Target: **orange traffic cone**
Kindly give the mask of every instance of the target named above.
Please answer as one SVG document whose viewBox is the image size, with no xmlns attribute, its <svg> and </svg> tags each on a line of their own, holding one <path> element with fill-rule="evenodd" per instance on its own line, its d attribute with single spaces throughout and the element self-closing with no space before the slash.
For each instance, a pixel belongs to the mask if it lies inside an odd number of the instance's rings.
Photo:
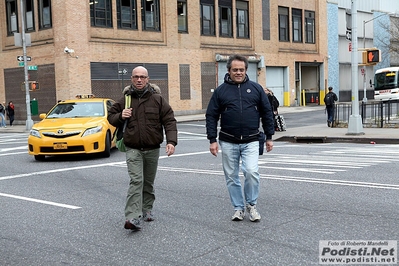
<svg viewBox="0 0 399 266">
<path fill-rule="evenodd" d="M 316 102 L 318 105 L 319 101 L 318 96 L 316 96 Z"/>
<path fill-rule="evenodd" d="M 311 103 L 314 103 L 314 96 L 312 94 L 311 99 Z"/>
</svg>

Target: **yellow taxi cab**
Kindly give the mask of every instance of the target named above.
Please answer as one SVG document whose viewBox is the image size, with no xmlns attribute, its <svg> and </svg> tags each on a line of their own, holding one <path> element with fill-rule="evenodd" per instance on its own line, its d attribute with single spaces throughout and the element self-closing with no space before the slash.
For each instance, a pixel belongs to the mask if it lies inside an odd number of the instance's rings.
<svg viewBox="0 0 399 266">
<path fill-rule="evenodd" d="M 33 155 L 36 160 L 41 161 L 45 159 L 45 156 L 49 156 L 73 154 L 85 154 L 100 153 L 105 157 L 110 157 L 111 149 L 116 145 L 112 140 L 116 128 L 109 124 L 107 118 L 109 109 L 114 103 L 113 99 L 100 98 L 96 98 L 91 94 L 88 95 L 77 95 L 76 99 L 63 101 L 58 102 L 47 114 L 40 114 L 41 121 L 33 125 L 28 138 L 28 150 L 30 155 Z"/>
</svg>

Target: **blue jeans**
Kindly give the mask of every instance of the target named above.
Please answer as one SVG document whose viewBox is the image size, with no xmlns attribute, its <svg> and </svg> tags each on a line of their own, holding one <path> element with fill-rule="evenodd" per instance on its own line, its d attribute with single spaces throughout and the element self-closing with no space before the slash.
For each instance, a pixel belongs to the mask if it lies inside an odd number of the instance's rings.
<svg viewBox="0 0 399 266">
<path fill-rule="evenodd" d="M 245 203 L 252 205 L 256 205 L 259 191 L 260 176 L 258 170 L 259 148 L 259 141 L 249 142 L 251 143 L 238 144 L 220 141 L 220 145 L 222 150 L 222 158 L 223 170 L 225 175 L 227 187 L 230 197 L 231 202 L 235 210 L 244 210 L 245 206 Z M 244 189 L 242 192 L 242 187 L 239 175 L 240 165 L 240 159 L 242 164 L 241 166 L 244 177 Z M 244 201 L 245 196 L 245 202 Z"/>
<path fill-rule="evenodd" d="M 334 105 L 328 106 L 330 105 L 326 106 L 327 114 L 328 118 L 327 116 L 327 120 L 330 122 L 333 122 L 334 114 Z"/>
<path fill-rule="evenodd" d="M 0 111 L 0 116 L 2 120 L 1 119 L 0 126 L 1 127 L 6 127 L 6 122 L 4 114 L 1 112 Z"/>
</svg>

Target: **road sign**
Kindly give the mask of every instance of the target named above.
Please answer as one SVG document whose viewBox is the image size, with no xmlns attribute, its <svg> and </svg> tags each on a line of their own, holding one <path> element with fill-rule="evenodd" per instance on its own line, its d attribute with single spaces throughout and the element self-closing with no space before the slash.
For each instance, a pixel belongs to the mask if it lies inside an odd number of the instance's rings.
<svg viewBox="0 0 399 266">
<path fill-rule="evenodd" d="M 30 65 L 29 67 L 28 65 L 28 70 L 37 70 L 37 65 Z"/>
<path fill-rule="evenodd" d="M 351 41 L 351 30 L 346 30 L 346 39 L 350 41 Z"/>
<path fill-rule="evenodd" d="M 119 69 L 118 74 L 125 75 L 127 74 L 127 70 L 125 69 L 121 70 L 120 71 Z"/>
<path fill-rule="evenodd" d="M 22 67 L 24 66 L 24 62 L 19 62 L 19 66 Z"/>
<path fill-rule="evenodd" d="M 20 61 L 24 61 L 24 57 L 22 56 L 17 56 L 17 60 Z M 31 57 L 30 56 L 26 56 L 26 61 L 31 61 Z"/>
</svg>

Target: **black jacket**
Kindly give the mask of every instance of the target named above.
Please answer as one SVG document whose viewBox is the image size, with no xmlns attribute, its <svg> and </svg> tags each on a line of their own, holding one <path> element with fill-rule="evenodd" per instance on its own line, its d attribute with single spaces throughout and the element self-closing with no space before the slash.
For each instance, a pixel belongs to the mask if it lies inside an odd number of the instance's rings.
<svg viewBox="0 0 399 266">
<path fill-rule="evenodd" d="M 271 94 L 267 94 L 269 101 L 272 107 L 273 112 L 276 114 L 278 113 L 279 102 L 277 98 L 273 94 L 269 93 Z"/>
<path fill-rule="evenodd" d="M 337 101 L 338 101 L 338 97 L 337 96 L 334 92 L 330 91 L 325 95 L 324 99 L 324 103 L 325 101 L 326 106 L 333 106 L 336 100 Z M 328 103 L 327 97 L 330 97 L 331 98 L 330 103 Z"/>
<path fill-rule="evenodd" d="M 223 141 L 234 143 L 246 143 L 258 140 L 260 117 L 262 120 L 262 126 L 268 140 L 271 139 L 274 132 L 274 122 L 273 115 L 270 103 L 262 87 L 258 84 L 249 80 L 247 75 L 243 83 L 239 84 L 234 83 L 230 78 L 228 72 L 225 76 L 224 83 L 219 86 L 214 92 L 210 100 L 206 113 L 206 123 L 207 137 L 211 143 L 216 142 L 217 134 L 217 127 L 219 119 L 221 128 L 219 134 L 219 139 Z"/>
</svg>

